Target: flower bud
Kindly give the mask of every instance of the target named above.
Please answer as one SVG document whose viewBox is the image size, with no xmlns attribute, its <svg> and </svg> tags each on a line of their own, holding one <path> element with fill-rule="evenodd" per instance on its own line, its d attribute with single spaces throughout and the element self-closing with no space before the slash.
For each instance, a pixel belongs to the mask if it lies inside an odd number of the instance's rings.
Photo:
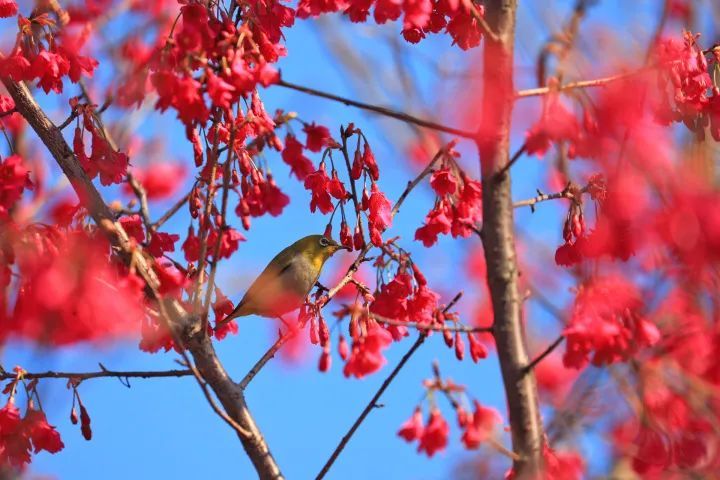
<svg viewBox="0 0 720 480">
<path fill-rule="evenodd" d="M 326 322 L 323 317 L 320 317 L 319 326 L 319 338 L 320 344 L 324 347 L 328 346 L 330 336 L 328 327 Z"/>
<path fill-rule="evenodd" d="M 353 245 L 352 236 L 347 222 L 344 219 L 341 223 L 340 238 L 341 244 L 346 247 L 352 249 Z"/>
<path fill-rule="evenodd" d="M 359 223 L 355 228 L 353 239 L 354 249 L 357 250 L 361 250 L 364 248 L 365 244 L 363 236 L 360 230 Z"/>
<path fill-rule="evenodd" d="M 323 349 L 319 361 L 318 367 L 319 371 L 324 372 L 330 371 L 331 363 L 331 357 L 328 349 Z"/>
<path fill-rule="evenodd" d="M 309 333 L 310 337 L 310 341 L 313 345 L 317 345 L 319 342 L 319 332 L 317 319 L 314 316 L 311 318 L 310 325 Z"/>
<path fill-rule="evenodd" d="M 464 343 L 460 334 L 460 332 L 456 332 L 455 335 L 455 354 L 457 359 L 461 361 L 463 360 L 465 352 L 465 347 Z"/>
<path fill-rule="evenodd" d="M 351 178 L 354 180 L 358 180 L 362 173 L 362 158 L 359 150 L 356 150 L 354 156 L 353 163 L 351 169 Z"/>
<path fill-rule="evenodd" d="M 443 332 L 443 336 L 445 343 L 448 347 L 452 347 L 453 345 L 453 339 L 452 332 L 444 328 Z"/>
<path fill-rule="evenodd" d="M 338 342 L 338 351 L 340 358 L 344 361 L 346 361 L 349 356 L 349 347 L 347 342 L 344 336 L 340 334 Z"/>
</svg>

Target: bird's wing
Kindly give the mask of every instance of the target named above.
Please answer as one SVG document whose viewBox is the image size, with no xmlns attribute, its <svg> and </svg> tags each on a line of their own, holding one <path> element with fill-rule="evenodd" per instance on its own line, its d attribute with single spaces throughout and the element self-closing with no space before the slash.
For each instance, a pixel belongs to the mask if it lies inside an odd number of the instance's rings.
<svg viewBox="0 0 720 480">
<path fill-rule="evenodd" d="M 283 285 L 281 278 L 282 275 L 292 268 L 294 256 L 288 247 L 275 256 L 251 285 L 236 308 L 230 316 L 233 318 L 257 313 L 264 308 L 266 302 L 278 297 L 282 293 Z"/>
</svg>

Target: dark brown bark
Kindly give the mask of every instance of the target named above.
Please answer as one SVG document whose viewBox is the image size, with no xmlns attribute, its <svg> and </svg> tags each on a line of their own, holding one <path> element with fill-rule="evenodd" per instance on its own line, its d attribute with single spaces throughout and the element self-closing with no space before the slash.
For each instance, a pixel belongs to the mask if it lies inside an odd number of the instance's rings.
<svg viewBox="0 0 720 480">
<path fill-rule="evenodd" d="M 59 130 L 38 105 L 24 83 L 17 83 L 7 78 L 1 79 L 14 101 L 18 112 L 24 117 L 48 149 L 69 180 L 81 200 L 95 222 L 108 237 L 111 243 L 128 263 L 132 260 L 137 273 L 146 283 L 151 295 L 158 290 L 159 282 L 149 262 L 131 246 L 126 233 L 115 221 L 114 216 L 85 172 Z M 241 442 L 261 479 L 282 479 L 282 475 L 263 437 L 253 419 L 247 406 L 242 389 L 228 376 L 214 350 L 211 340 L 203 335 L 197 335 L 186 342 L 185 346 L 192 356 L 196 367 L 203 379 L 212 389 L 228 415 L 244 433 L 237 432 Z M 172 322 L 182 326 L 190 322 L 192 317 L 187 313 L 179 302 L 164 300 L 162 304 Z"/>
<path fill-rule="evenodd" d="M 537 391 L 533 373 L 523 371 L 528 362 L 525 333 L 522 322 L 522 301 L 518 289 L 518 268 L 515 247 L 510 172 L 503 167 L 509 163 L 509 135 L 514 95 L 513 74 L 513 60 L 516 0 L 490 0 L 485 3 L 487 23 L 496 35 L 496 39 L 486 39 L 483 62 L 483 118 L 478 138 L 483 182 L 483 241 L 487 266 L 487 274 L 494 314 L 493 328 L 505 389 L 512 435 L 513 451 L 520 456 L 514 463 L 516 478 L 530 478 L 542 469 L 542 450 L 543 434 L 538 405 Z"/>
</svg>

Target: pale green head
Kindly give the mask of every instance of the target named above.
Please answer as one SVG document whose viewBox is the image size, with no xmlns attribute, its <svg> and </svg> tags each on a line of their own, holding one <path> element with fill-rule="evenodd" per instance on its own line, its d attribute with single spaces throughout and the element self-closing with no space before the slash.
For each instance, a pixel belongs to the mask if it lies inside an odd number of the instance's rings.
<svg viewBox="0 0 720 480">
<path fill-rule="evenodd" d="M 350 250 L 350 249 L 322 235 L 309 235 L 295 242 L 290 248 L 295 254 L 302 254 L 314 264 L 322 265 L 329 258 L 340 249 Z"/>
</svg>

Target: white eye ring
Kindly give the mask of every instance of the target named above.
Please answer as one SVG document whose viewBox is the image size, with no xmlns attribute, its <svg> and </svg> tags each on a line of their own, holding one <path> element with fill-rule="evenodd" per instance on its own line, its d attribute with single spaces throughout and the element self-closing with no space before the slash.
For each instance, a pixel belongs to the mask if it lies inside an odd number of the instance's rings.
<svg viewBox="0 0 720 480">
<path fill-rule="evenodd" d="M 319 241 L 319 242 L 322 247 L 326 247 L 330 244 L 329 243 L 326 237 L 321 237 Z"/>
</svg>

